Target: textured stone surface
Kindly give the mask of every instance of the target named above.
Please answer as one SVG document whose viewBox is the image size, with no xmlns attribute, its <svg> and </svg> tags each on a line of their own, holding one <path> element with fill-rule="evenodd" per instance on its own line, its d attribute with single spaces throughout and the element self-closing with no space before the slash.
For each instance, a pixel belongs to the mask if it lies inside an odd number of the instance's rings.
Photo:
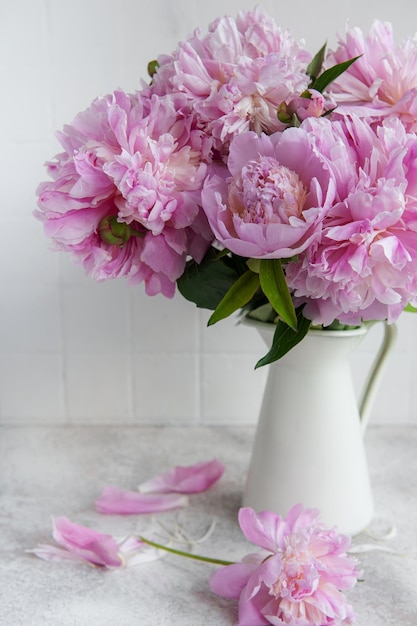
<svg viewBox="0 0 417 626">
<path fill-rule="evenodd" d="M 157 519 L 172 527 L 177 521 L 193 537 L 202 536 L 213 518 L 217 520 L 214 534 L 197 549 L 202 554 L 236 561 L 252 549 L 237 528 L 236 520 L 254 430 L 250 427 L 211 428 L 147 427 L 2 427 L 0 431 L 0 597 L 0 624 L 6 626 L 184 626 L 232 626 L 236 620 L 236 603 L 214 596 L 209 590 L 208 579 L 213 566 L 169 555 L 161 560 L 121 571 L 103 571 L 72 563 L 47 563 L 25 552 L 40 542 L 50 542 L 50 515 L 65 515 L 79 523 L 120 536 L 134 532 L 155 533 L 155 520 L 150 516 L 135 517 L 103 516 L 94 511 L 94 501 L 105 484 L 115 484 L 123 488 L 134 489 L 138 483 L 176 464 L 187 464 L 216 456 L 226 464 L 227 472 L 220 482 L 208 493 L 192 497 L 188 508 L 178 513 L 159 514 Z M 403 556 L 382 552 L 360 554 L 364 580 L 351 591 L 349 598 L 356 610 L 358 626 L 414 626 L 417 622 L 417 553 L 412 553 L 417 547 L 417 429 L 412 427 L 370 427 L 365 438 L 376 505 L 375 531 L 396 524 L 397 536 L 382 545 L 408 554 Z M 354 545 L 373 542 L 365 534 L 354 538 Z"/>
</svg>

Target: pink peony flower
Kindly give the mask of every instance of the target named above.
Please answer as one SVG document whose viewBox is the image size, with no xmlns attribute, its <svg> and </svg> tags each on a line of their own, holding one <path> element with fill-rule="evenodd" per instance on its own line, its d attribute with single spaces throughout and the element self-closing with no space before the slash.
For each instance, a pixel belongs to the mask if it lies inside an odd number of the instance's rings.
<svg viewBox="0 0 417 626">
<path fill-rule="evenodd" d="M 224 465 L 216 458 L 208 462 L 199 462 L 190 466 L 178 466 L 141 484 L 139 487 L 140 492 L 145 493 L 170 493 L 193 494 L 200 493 L 209 489 L 221 478 L 224 473 L 225 469 Z"/>
<path fill-rule="evenodd" d="M 196 116 L 198 126 L 205 129 L 208 136 L 213 138 L 215 147 L 222 152 L 233 136 L 250 130 L 271 132 L 283 127 L 276 115 L 276 110 L 280 104 L 303 92 L 310 82 L 305 70 L 312 56 L 302 47 L 297 45 L 288 31 L 282 32 L 272 19 L 258 8 L 250 12 L 240 12 L 236 20 L 228 16 L 216 20 L 209 26 L 208 33 L 204 35 L 200 30 L 195 31 L 192 37 L 179 45 L 172 55 L 159 57 L 160 66 L 153 78 L 152 91 L 159 94 L 180 92 L 187 97 L 190 111 Z"/>
<path fill-rule="evenodd" d="M 190 120 L 185 121 L 178 111 L 184 98 L 169 95 L 162 98 L 153 95 L 149 101 L 144 99 L 147 109 L 147 114 L 141 118 L 143 104 L 137 112 L 132 111 L 130 117 L 134 118 L 134 125 L 121 139 L 121 145 L 129 145 L 102 167 L 106 174 L 113 179 L 120 194 L 115 200 L 119 210 L 119 217 L 128 223 L 136 220 L 155 235 L 160 234 L 166 225 L 180 229 L 190 226 L 199 212 L 200 190 L 206 174 L 206 166 L 201 160 L 201 153 L 203 142 L 201 132 L 190 128 Z"/>
<path fill-rule="evenodd" d="M 284 132 L 258 136 L 251 131 L 235 138 L 231 144 L 227 167 L 224 176 L 214 175 L 207 179 L 202 194 L 203 207 L 215 236 L 224 247 L 243 257 L 264 258 L 288 258 L 303 251 L 319 239 L 323 215 L 334 201 L 334 183 L 328 167 L 314 148 L 314 143 L 304 129 L 290 128 Z"/>
<path fill-rule="evenodd" d="M 389 323 L 395 321 L 405 307 L 417 294 L 417 206 L 415 193 L 417 181 L 415 164 L 417 141 L 415 136 L 406 132 L 398 120 L 387 121 L 375 132 L 364 122 L 357 118 L 337 123 L 323 119 L 306 121 L 302 127 L 314 139 L 317 148 L 327 160 L 337 182 L 336 201 L 323 218 L 323 230 L 320 242 L 286 265 L 287 282 L 294 291 L 297 304 L 305 303 L 304 314 L 316 324 L 328 325 L 335 319 L 348 324 L 358 324 L 363 320 L 387 319 Z"/>
<path fill-rule="evenodd" d="M 183 272 L 188 254 L 200 261 L 213 238 L 200 205 L 200 192 L 207 166 L 202 162 L 203 138 L 201 132 L 192 129 L 190 120 L 185 120 L 177 110 L 182 96 L 149 99 L 145 94 L 128 95 L 118 90 L 113 94 L 96 100 L 58 135 L 64 150 L 47 168 L 54 181 L 42 183 L 38 188 L 39 208 L 34 215 L 44 222 L 45 230 L 57 249 L 71 252 L 90 275 L 99 280 L 126 276 L 134 283 L 144 282 L 148 295 L 160 293 L 172 298 L 175 290 L 175 281 Z"/>
<path fill-rule="evenodd" d="M 239 523 L 242 531 L 248 540 L 261 547 L 266 552 L 248 555 L 241 563 L 226 566 L 214 572 L 210 581 L 211 589 L 220 596 L 239 599 L 239 617 L 238 626 L 262 626 L 266 624 L 300 626 L 334 626 L 353 623 L 353 611 L 342 592 L 351 588 L 356 582 L 358 573 L 356 560 L 346 554 L 350 542 L 348 538 L 337 533 L 336 529 L 328 529 L 319 521 L 319 512 L 296 505 L 289 512 L 285 519 L 267 510 L 258 514 L 251 508 L 242 508 L 239 513 Z"/>
<path fill-rule="evenodd" d="M 115 568 L 137 564 L 160 558 L 164 553 L 151 547 L 135 537 L 129 537 L 119 541 L 110 535 L 99 532 L 72 522 L 65 517 L 60 517 L 52 519 L 53 531 L 53 536 L 58 546 L 42 544 L 33 549 L 28 551 L 47 561 L 71 561 L 82 562 L 96 566 L 107 568 Z"/>
<path fill-rule="evenodd" d="M 388 116 L 399 117 L 410 131 L 417 131 L 417 111 L 415 102 L 417 90 L 417 41 L 415 37 L 407 39 L 400 45 L 395 45 L 391 24 L 375 20 L 366 36 L 359 28 L 347 29 L 345 40 L 340 39 L 337 49 L 328 55 L 327 65 L 335 65 L 362 54 L 340 77 L 329 86 L 329 91 L 339 104 L 338 113 L 352 113 L 372 119 L 380 120 Z"/>
</svg>

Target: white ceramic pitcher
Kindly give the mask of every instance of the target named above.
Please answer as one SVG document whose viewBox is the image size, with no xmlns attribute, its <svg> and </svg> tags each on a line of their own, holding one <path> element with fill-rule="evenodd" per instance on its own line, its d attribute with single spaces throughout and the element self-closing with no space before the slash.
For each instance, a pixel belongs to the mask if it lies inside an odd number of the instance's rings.
<svg viewBox="0 0 417 626">
<path fill-rule="evenodd" d="M 351 535 L 359 533 L 367 527 L 373 517 L 373 500 L 363 440 L 363 435 L 388 354 L 396 338 L 396 327 L 386 325 L 383 342 L 371 369 L 358 407 L 353 385 L 348 357 L 350 353 L 367 332 L 366 327 L 342 331 L 311 330 L 301 342 L 280 360 L 268 366 L 269 372 L 258 422 L 243 501 L 243 506 L 250 506 L 259 511 L 268 509 L 284 516 L 294 504 L 301 502 L 305 506 L 319 509 L 323 520 L 329 526 L 336 525 L 340 532 Z M 244 323 L 256 326 L 269 348 L 272 341 L 274 325 L 248 320 Z"/>
</svg>

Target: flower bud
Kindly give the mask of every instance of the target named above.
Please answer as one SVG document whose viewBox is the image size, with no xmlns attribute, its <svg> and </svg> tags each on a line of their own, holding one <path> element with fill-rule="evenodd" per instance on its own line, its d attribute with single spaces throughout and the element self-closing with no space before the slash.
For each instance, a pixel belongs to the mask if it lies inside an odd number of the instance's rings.
<svg viewBox="0 0 417 626">
<path fill-rule="evenodd" d="M 124 222 L 119 222 L 116 215 L 111 215 L 103 218 L 99 223 L 98 228 L 98 232 L 102 240 L 106 243 L 122 247 L 129 239 L 132 236 L 133 232 L 130 226 Z"/>
<path fill-rule="evenodd" d="M 152 78 L 157 71 L 159 64 L 157 60 L 153 60 L 149 62 L 147 66 L 148 75 Z"/>
<path fill-rule="evenodd" d="M 277 110 L 277 117 L 279 121 L 285 124 L 287 124 L 291 123 L 292 119 L 292 114 L 288 112 L 287 106 L 285 102 L 282 102 L 279 106 Z"/>
</svg>

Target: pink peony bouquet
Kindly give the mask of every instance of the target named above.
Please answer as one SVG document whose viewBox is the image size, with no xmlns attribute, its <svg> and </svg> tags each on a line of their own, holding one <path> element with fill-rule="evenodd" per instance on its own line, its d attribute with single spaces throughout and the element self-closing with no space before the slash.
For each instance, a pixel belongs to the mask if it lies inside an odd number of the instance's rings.
<svg viewBox="0 0 417 626">
<path fill-rule="evenodd" d="M 131 95 L 120 90 L 96 100 L 57 135 L 64 150 L 46 165 L 52 180 L 39 185 L 36 217 L 43 221 L 45 230 L 57 250 L 70 251 L 96 281 L 126 276 L 132 284 L 144 283 L 146 294 L 172 297 L 176 290 L 198 306 L 213 310 L 209 325 L 236 312 L 277 325 L 271 350 L 257 365 L 274 361 L 302 340 L 311 325 L 331 328 L 358 325 L 365 321 L 384 320 L 392 324 L 405 309 L 417 304 L 417 39 L 409 39 L 396 46 L 390 25 L 376 21 L 366 36 L 357 28 L 349 29 L 332 52 L 324 47 L 314 56 L 259 8 L 215 20 L 206 31 L 197 30 L 170 55 L 163 55 L 147 66 L 151 79 Z"/>
</svg>

